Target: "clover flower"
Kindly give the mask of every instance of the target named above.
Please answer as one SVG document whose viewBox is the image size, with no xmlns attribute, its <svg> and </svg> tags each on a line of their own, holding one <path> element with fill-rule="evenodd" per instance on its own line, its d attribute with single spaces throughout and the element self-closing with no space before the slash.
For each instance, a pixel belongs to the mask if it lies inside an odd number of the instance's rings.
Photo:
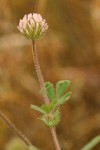
<svg viewBox="0 0 100 150">
<path fill-rule="evenodd" d="M 47 29 L 48 29 L 48 24 L 47 24 L 45 19 L 42 18 L 40 14 L 35 13 L 31 14 L 33 13 L 26 15 L 22 18 L 24 19 L 20 19 L 19 24 L 19 26 L 17 26 L 18 29 L 26 38 L 34 40 L 41 37 L 45 34 Z"/>
</svg>

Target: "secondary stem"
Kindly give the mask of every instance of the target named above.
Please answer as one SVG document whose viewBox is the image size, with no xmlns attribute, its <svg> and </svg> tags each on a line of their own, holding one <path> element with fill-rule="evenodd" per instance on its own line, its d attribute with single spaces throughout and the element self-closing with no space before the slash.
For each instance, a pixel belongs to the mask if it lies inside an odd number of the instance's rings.
<svg viewBox="0 0 100 150">
<path fill-rule="evenodd" d="M 46 90 L 44 84 L 44 79 L 40 68 L 37 52 L 36 47 L 35 40 L 32 40 L 32 52 L 34 64 L 35 64 L 35 68 L 38 78 L 41 88 L 43 91 L 44 95 L 42 96 L 44 96 L 44 100 L 45 104 L 49 105 L 48 104 L 50 103 L 46 93 Z M 53 140 L 56 150 L 61 150 L 59 142 L 57 136 L 56 132 L 54 127 L 51 127 L 50 129 L 52 136 Z"/>
<path fill-rule="evenodd" d="M 4 113 L 0 111 L 0 117 L 6 124 L 13 132 L 14 133 L 25 142 L 26 145 L 28 146 L 32 145 L 30 141 L 25 137 L 26 136 L 22 134 L 15 126 L 5 115 Z"/>
</svg>

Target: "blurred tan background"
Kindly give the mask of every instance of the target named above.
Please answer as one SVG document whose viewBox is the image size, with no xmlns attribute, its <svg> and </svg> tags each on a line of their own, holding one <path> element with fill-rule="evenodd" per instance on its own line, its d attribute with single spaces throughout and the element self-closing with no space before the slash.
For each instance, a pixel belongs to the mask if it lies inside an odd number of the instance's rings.
<svg viewBox="0 0 100 150">
<path fill-rule="evenodd" d="M 62 118 L 61 122 L 57 127 L 58 136 L 63 150 L 79 150 L 94 137 L 100 134 L 100 1 L 98 0 L 56 0 L 58 1 L 50 0 L 51 1 L 43 0 L 0 0 L 0 108 L 16 126 L 19 129 L 28 137 L 30 141 L 42 150 L 54 150 L 54 148 L 48 128 L 36 119 L 39 115 L 37 112 L 30 109 L 30 104 L 40 105 L 43 103 L 42 98 L 39 93 L 39 86 L 33 63 L 31 51 L 31 41 L 26 39 L 18 32 L 17 27 L 19 20 L 26 14 L 33 12 L 39 13 L 45 18 L 49 25 L 49 29 L 45 37 L 37 41 L 38 54 L 41 65 L 42 71 L 44 75 L 45 81 L 51 81 L 55 85 L 58 80 L 68 79 L 72 81 L 71 87 L 72 95 L 69 102 L 62 107 Z M 23 142 L 14 135 L 4 123 L 0 119 L 0 150 L 27 150 Z M 100 150 L 100 144 L 93 149 L 96 150 Z"/>
</svg>

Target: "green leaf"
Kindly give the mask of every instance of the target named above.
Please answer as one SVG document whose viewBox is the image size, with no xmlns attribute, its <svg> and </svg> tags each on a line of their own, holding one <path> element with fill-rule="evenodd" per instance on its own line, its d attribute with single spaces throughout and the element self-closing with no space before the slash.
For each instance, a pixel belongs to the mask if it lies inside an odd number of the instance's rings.
<svg viewBox="0 0 100 150">
<path fill-rule="evenodd" d="M 56 100 L 52 101 L 50 104 L 50 108 L 53 110 L 55 108 L 58 101 Z"/>
<path fill-rule="evenodd" d="M 67 92 L 69 93 L 66 93 L 63 97 L 58 99 L 57 106 L 61 105 L 68 101 L 69 97 L 70 99 L 71 92 Z"/>
<path fill-rule="evenodd" d="M 80 150 L 92 150 L 96 145 L 100 143 L 100 135 L 97 136 L 93 139 L 86 145 Z"/>
<path fill-rule="evenodd" d="M 40 109 L 42 108 L 35 105 L 31 105 L 31 108 L 43 114 L 47 113 L 42 109 Z"/>
<path fill-rule="evenodd" d="M 42 106 L 41 104 L 41 109 L 45 111 L 47 114 L 49 112 L 48 108 L 49 106 L 45 104 L 43 104 Z"/>
<path fill-rule="evenodd" d="M 60 111 L 57 109 L 55 113 L 54 114 L 54 118 L 53 118 L 55 126 L 60 122 L 60 116 L 61 118 Z"/>
<path fill-rule="evenodd" d="M 48 121 L 45 117 L 46 116 L 43 116 L 38 119 L 42 120 L 45 125 L 49 126 L 49 122 Z"/>
<path fill-rule="evenodd" d="M 54 114 L 54 120 L 57 116 L 60 117 L 60 113 L 59 109 L 57 109 Z"/>
<path fill-rule="evenodd" d="M 31 145 L 27 148 L 29 148 L 29 150 L 40 150 L 36 147 Z"/>
<path fill-rule="evenodd" d="M 49 127 L 53 127 L 57 126 L 60 121 L 60 112 L 61 111 L 57 110 L 56 111 L 54 114 L 53 119 L 49 121 Z"/>
<path fill-rule="evenodd" d="M 52 101 L 49 105 L 44 104 L 41 106 L 42 110 L 43 110 L 47 113 L 50 113 L 56 106 L 57 100 Z"/>
<path fill-rule="evenodd" d="M 59 81 L 56 85 L 56 97 L 57 99 L 63 96 L 63 95 L 66 91 L 70 84 L 70 81 L 68 80 L 62 80 L 64 81 Z"/>
<path fill-rule="evenodd" d="M 55 110 L 57 111 L 53 114 L 53 118 L 52 119 L 46 118 L 48 117 L 44 115 L 38 119 L 42 120 L 45 125 L 51 127 L 55 127 L 60 121 L 60 111 L 59 110 Z"/>
<path fill-rule="evenodd" d="M 48 98 L 52 101 L 53 100 L 55 100 L 55 92 L 53 84 L 50 82 L 45 82 L 45 87 Z M 43 95 L 43 90 L 40 90 L 41 95 Z"/>
</svg>

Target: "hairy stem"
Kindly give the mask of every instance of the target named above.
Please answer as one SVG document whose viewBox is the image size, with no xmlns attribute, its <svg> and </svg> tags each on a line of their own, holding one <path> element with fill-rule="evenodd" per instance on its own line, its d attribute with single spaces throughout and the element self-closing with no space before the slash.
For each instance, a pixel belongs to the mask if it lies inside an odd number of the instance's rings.
<svg viewBox="0 0 100 150">
<path fill-rule="evenodd" d="M 41 89 L 42 88 L 44 95 L 43 93 L 44 99 L 45 104 L 49 105 L 48 104 L 50 103 L 46 93 L 46 90 L 44 84 L 44 80 L 40 67 L 37 53 L 35 41 L 33 39 L 32 42 L 32 48 L 33 60 L 35 65 L 35 69 L 37 74 L 40 85 Z M 53 140 L 56 150 L 61 150 L 59 142 L 57 136 L 56 131 L 54 127 L 52 127 L 51 126 L 50 131 L 52 135 Z"/>
<path fill-rule="evenodd" d="M 8 118 L 9 117 L 6 117 L 4 113 L 0 111 L 0 117 L 5 123 L 13 132 L 15 134 L 24 141 L 24 143 L 28 146 L 32 145 L 30 141 L 25 137 L 26 136 L 22 134 L 15 126 Z"/>
<path fill-rule="evenodd" d="M 50 129 L 52 136 L 55 146 L 56 150 L 61 150 L 59 142 L 57 137 L 55 128 L 53 127 L 51 128 Z"/>
<path fill-rule="evenodd" d="M 44 85 L 44 80 L 40 67 L 37 53 L 35 41 L 33 39 L 32 44 L 32 53 L 34 62 L 35 68 L 38 78 L 40 84 L 41 90 L 42 88 L 44 95 L 43 93 L 44 98 L 44 102 L 47 104 L 49 104 L 49 102 L 48 98 L 46 94 L 46 91 Z"/>
</svg>

